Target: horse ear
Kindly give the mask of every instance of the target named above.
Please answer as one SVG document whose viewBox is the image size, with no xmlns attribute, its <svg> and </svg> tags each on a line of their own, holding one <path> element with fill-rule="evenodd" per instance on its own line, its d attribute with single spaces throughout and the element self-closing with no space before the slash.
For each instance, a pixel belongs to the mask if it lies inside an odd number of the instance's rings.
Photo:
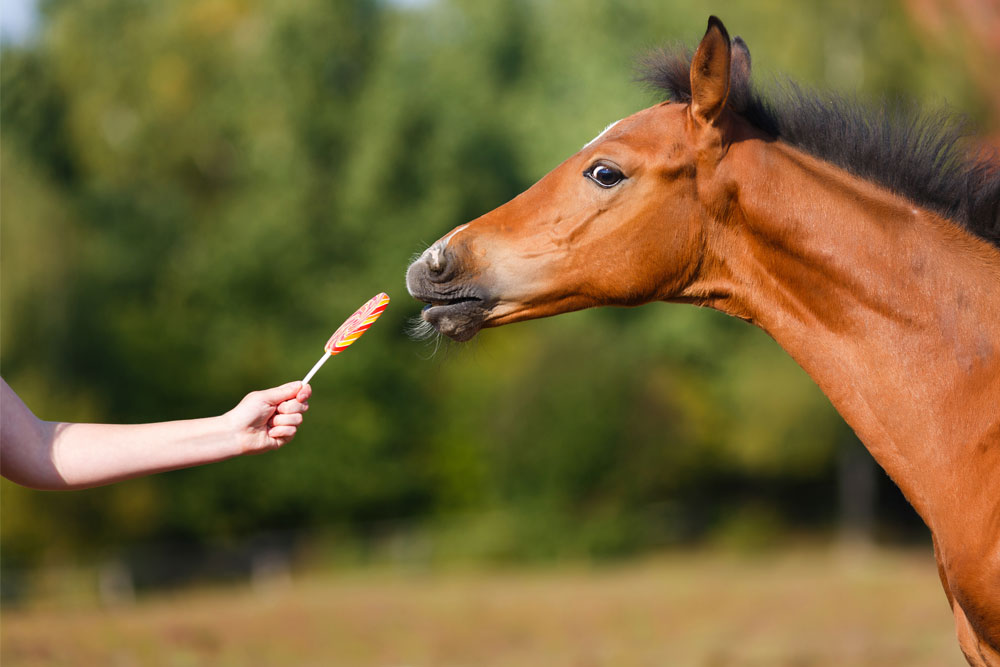
<svg viewBox="0 0 1000 667">
<path fill-rule="evenodd" d="M 722 22 L 716 16 L 710 16 L 708 23 L 708 28 L 695 53 L 691 63 L 691 112 L 694 118 L 704 124 L 713 124 L 719 117 L 725 105 L 730 85 L 731 48 L 729 36 Z"/>
</svg>

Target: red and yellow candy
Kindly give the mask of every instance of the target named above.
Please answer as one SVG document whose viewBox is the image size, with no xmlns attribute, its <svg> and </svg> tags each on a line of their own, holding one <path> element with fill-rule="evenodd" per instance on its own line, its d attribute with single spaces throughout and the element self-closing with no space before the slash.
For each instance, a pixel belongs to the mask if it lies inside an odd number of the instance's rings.
<svg viewBox="0 0 1000 667">
<path fill-rule="evenodd" d="M 378 318 L 388 305 L 389 299 L 388 294 L 380 293 L 364 304 L 347 319 L 334 333 L 324 347 L 325 354 L 314 366 L 305 377 L 302 382 L 307 383 L 330 357 L 340 353 L 358 339 Z"/>
<path fill-rule="evenodd" d="M 324 349 L 331 355 L 336 355 L 357 340 L 378 318 L 386 308 L 389 302 L 388 294 L 380 293 L 364 304 L 341 325 L 327 342 Z"/>
</svg>

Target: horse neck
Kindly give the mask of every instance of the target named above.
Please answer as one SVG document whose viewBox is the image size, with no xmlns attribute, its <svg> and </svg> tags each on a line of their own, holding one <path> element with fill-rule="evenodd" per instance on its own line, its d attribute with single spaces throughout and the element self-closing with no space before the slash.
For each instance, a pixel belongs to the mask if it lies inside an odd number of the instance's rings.
<svg viewBox="0 0 1000 667">
<path fill-rule="evenodd" d="M 1000 278 L 1000 251 L 951 223 L 884 190 L 781 143 L 752 140 L 734 144 L 719 168 L 719 177 L 736 186 L 736 205 L 709 226 L 704 276 L 691 287 L 703 303 L 751 321 L 770 333 L 808 372 L 933 529 L 937 514 L 949 515 L 947 505 L 979 484 L 984 492 L 995 482 L 983 477 L 982 470 L 1000 470 Z"/>
</svg>

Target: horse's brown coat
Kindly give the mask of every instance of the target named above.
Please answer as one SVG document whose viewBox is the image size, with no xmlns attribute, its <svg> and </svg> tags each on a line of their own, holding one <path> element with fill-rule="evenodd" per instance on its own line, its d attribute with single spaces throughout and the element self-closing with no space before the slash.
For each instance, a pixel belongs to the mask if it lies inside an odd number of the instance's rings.
<svg viewBox="0 0 1000 667">
<path fill-rule="evenodd" d="M 464 341 L 483 328 L 600 305 L 636 305 L 658 300 L 710 306 L 766 329 L 814 379 L 925 520 L 933 535 L 941 579 L 954 613 L 960 645 L 971 665 L 1000 665 L 1000 249 L 933 212 L 763 133 L 725 106 L 730 84 L 731 46 L 724 27 L 714 18 L 691 63 L 692 103 L 662 103 L 623 120 L 519 196 L 436 244 L 410 267 L 407 279 L 411 294 L 433 305 L 423 316 L 440 331 Z M 620 171 L 626 179 L 606 190 L 582 175 L 599 163 Z M 737 52 L 731 75 L 745 77 L 750 61 Z"/>
</svg>

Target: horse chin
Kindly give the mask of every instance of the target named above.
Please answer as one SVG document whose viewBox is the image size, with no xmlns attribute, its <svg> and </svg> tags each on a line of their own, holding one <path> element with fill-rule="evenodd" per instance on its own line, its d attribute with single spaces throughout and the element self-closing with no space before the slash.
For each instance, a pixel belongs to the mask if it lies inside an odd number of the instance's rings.
<svg viewBox="0 0 1000 667">
<path fill-rule="evenodd" d="M 424 308 L 421 314 L 422 319 L 439 332 L 459 342 L 466 342 L 475 336 L 483 326 L 487 313 L 481 301 L 467 301 L 452 304 L 436 305 L 429 305 Z"/>
</svg>

